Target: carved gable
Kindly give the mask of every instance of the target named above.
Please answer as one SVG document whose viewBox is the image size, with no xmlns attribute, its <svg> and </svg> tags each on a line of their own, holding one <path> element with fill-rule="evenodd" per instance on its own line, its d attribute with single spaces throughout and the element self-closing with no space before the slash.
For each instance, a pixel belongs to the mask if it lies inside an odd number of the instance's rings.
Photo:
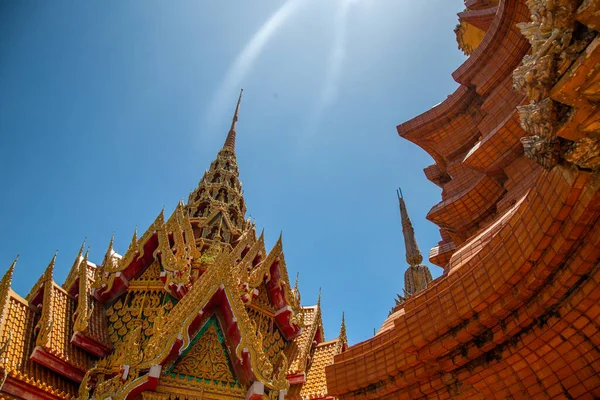
<svg viewBox="0 0 600 400">
<path fill-rule="evenodd" d="M 235 386 L 239 385 L 238 381 L 234 374 L 224 340 L 224 336 L 214 315 L 207 322 L 190 345 L 189 349 L 185 352 L 178 362 L 170 369 L 168 374 L 175 377 L 192 377 L 196 379 Z"/>
</svg>

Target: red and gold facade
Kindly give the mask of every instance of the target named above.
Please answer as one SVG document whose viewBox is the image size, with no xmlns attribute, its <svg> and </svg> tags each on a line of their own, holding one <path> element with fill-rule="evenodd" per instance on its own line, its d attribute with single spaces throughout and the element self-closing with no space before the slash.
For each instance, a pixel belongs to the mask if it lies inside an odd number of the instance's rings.
<svg viewBox="0 0 600 400">
<path fill-rule="evenodd" d="M 56 255 L 25 299 L 10 288 L 15 261 L 0 283 L 0 395 L 7 398 L 30 399 L 246 399 L 326 399 L 325 366 L 347 347 L 344 323 L 338 338 L 325 342 L 320 306 L 301 307 L 298 286 L 290 286 L 281 237 L 270 251 L 266 251 L 263 234 L 257 235 L 254 224 L 244 216 L 246 211 L 235 154 L 236 127 L 239 101 L 232 125 L 223 147 L 185 204 L 181 202 L 167 219 L 162 210 L 141 238 L 135 232 L 126 253 L 122 257 L 113 250 L 112 239 L 102 263 L 97 265 L 89 261 L 83 245 L 63 285 L 56 284 L 53 279 Z"/>
<path fill-rule="evenodd" d="M 340 399 L 475 399 L 514 398 L 591 399 L 600 397 L 600 181 L 600 117 L 597 104 L 600 99 L 600 2 L 593 0 L 467 0 L 456 31 L 459 46 L 469 57 L 452 75 L 461 86 L 441 104 L 396 128 L 400 136 L 417 144 L 430 154 L 436 163 L 424 169 L 427 178 L 442 188 L 442 199 L 426 216 L 440 227 L 441 241 L 429 254 L 429 260 L 443 269 L 443 275 L 412 296 L 399 300 L 376 336 L 336 356 L 333 365 L 326 368 L 328 392 Z"/>
<path fill-rule="evenodd" d="M 425 149 L 436 162 L 425 169 L 426 178 L 442 188 L 442 198 L 426 217 L 440 227 L 441 241 L 429 253 L 429 261 L 443 269 L 443 275 L 434 281 L 420 254 L 402 195 L 399 199 L 408 265 L 404 295 L 399 298 L 375 337 L 348 349 L 344 322 L 338 338 L 325 341 L 320 306 L 301 307 L 298 287 L 289 283 L 281 239 L 267 253 L 263 236 L 247 218 L 234 149 L 239 102 L 226 142 L 186 203 L 180 203 L 168 218 L 161 212 L 139 239 L 136 232 L 125 255 L 116 254 L 111 243 L 101 264 L 91 263 L 83 245 L 63 285 L 53 281 L 56 256 L 25 299 L 10 288 L 15 262 L 0 282 L 0 397 L 24 399 L 297 399 L 600 398 L 600 176 L 600 128 L 598 106 L 600 99 L 600 3 L 596 0 L 467 0 L 456 30 L 459 47 L 470 57 L 452 75 L 461 86 L 441 104 L 398 127 L 398 134 Z"/>
</svg>

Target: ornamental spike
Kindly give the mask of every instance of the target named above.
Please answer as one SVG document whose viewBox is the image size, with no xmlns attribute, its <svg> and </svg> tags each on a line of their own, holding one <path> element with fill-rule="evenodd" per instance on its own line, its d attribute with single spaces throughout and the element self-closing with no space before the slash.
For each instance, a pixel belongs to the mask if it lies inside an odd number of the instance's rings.
<svg viewBox="0 0 600 400">
<path fill-rule="evenodd" d="M 406 255 L 406 259 L 409 265 L 412 266 L 418 265 L 422 263 L 423 259 L 416 240 L 414 230 L 406 208 L 406 205 L 400 188 L 398 188 L 397 193 L 399 204 L 403 234 L 404 238 Z"/>
<path fill-rule="evenodd" d="M 233 151 L 235 149 L 236 131 L 236 126 L 238 119 L 239 109 L 243 91 L 243 87 L 240 91 L 240 93 L 232 121 L 231 126 L 226 139 L 222 149 L 229 148 Z"/>
<path fill-rule="evenodd" d="M 345 320 L 345 314 L 346 313 L 342 312 L 342 318 L 340 330 L 339 339 L 343 342 L 341 343 L 347 344 L 347 336 Z"/>
<path fill-rule="evenodd" d="M 45 280 L 49 281 L 53 279 L 53 274 L 57 256 L 58 252 L 56 249 L 55 253 L 52 258 L 45 270 L 42 276 L 42 279 Z"/>
<path fill-rule="evenodd" d="M 133 236 L 131 242 L 130 247 L 137 245 L 138 240 L 137 237 L 137 225 L 134 230 Z"/>
<path fill-rule="evenodd" d="M 319 288 L 318 300 L 317 305 L 320 311 L 321 305 L 322 289 L 323 288 Z"/>
<path fill-rule="evenodd" d="M 16 257 L 7 271 L 0 282 L 0 287 L 10 287 L 10 285 L 12 281 L 13 274 L 16 266 L 16 264 L 20 256 L 18 253 Z"/>
</svg>

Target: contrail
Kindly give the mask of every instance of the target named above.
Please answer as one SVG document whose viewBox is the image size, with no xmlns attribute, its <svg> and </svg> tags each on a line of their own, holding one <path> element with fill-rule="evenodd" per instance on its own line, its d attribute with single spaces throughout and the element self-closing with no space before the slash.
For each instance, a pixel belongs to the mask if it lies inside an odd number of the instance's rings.
<svg viewBox="0 0 600 400">
<path fill-rule="evenodd" d="M 339 82 L 343 64 L 346 54 L 346 36 L 347 16 L 351 1 L 347 0 L 339 0 L 339 5 L 335 16 L 334 23 L 333 49 L 329 59 L 325 83 L 311 115 L 309 121 L 308 133 L 315 133 L 318 124 L 327 108 L 333 105 L 337 101 Z"/>
<path fill-rule="evenodd" d="M 242 80 L 251 68 L 265 46 L 278 29 L 296 10 L 303 0 L 288 0 L 265 22 L 248 43 L 229 69 L 210 105 L 205 119 L 214 123 L 224 112 L 231 104 L 231 98 L 239 90 Z"/>
</svg>

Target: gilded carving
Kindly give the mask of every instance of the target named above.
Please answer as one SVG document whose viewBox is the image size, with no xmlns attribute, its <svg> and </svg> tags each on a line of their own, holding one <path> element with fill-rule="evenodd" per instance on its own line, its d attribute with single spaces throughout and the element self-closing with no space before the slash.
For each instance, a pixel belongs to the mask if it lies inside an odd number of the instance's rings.
<svg viewBox="0 0 600 400">
<path fill-rule="evenodd" d="M 527 4 L 531 13 L 531 22 L 517 24 L 522 33 L 528 40 L 532 47 L 531 53 L 524 57 L 522 63 L 513 73 L 514 87 L 527 95 L 530 100 L 530 104 L 517 107 L 523 128 L 530 136 L 521 139 L 525 155 L 537 162 L 545 169 L 550 169 L 559 163 L 564 161 L 585 169 L 596 169 L 600 167 L 597 155 L 598 149 L 598 141 L 590 138 L 579 139 L 575 142 L 555 136 L 561 122 L 557 116 L 557 103 L 550 98 L 550 91 L 554 85 L 595 36 L 588 28 L 575 37 L 575 13 L 579 2 L 574 0 L 528 0 Z"/>
<path fill-rule="evenodd" d="M 198 338 L 194 340 L 191 349 L 186 353 L 182 357 L 174 366 L 171 370 L 172 373 L 195 377 L 230 384 L 237 384 L 237 380 L 232 373 L 231 366 L 222 334 L 218 329 L 216 320 L 213 318 L 207 322 L 207 328 L 200 332 Z"/>
<path fill-rule="evenodd" d="M 236 133 L 233 127 L 223 148 L 192 194 L 187 205 L 180 202 L 167 221 L 162 210 L 140 238 L 135 231 L 125 256 L 121 256 L 114 251 L 112 237 L 102 264 L 96 268 L 80 249 L 63 289 L 54 284 L 52 277 L 54 258 L 28 297 L 32 307 L 25 302 L 22 306 L 30 315 L 31 332 L 36 324 L 38 333 L 27 349 L 23 332 L 15 336 L 24 353 L 31 354 L 36 345 L 81 371 L 87 371 L 77 391 L 71 381 L 71 396 L 77 395 L 81 400 L 125 399 L 135 387 L 145 399 L 195 398 L 245 398 L 248 382 L 259 381 L 266 387 L 265 399 L 287 390 L 288 351 L 289 324 L 299 332 L 304 325 L 298 286 L 291 288 L 286 266 L 281 237 L 267 255 L 263 233 L 257 238 L 255 224 L 244 218 L 246 209 L 233 148 Z M 0 372 L 9 373 L 15 361 L 5 362 L 4 353 L 10 352 L 15 340 L 1 327 L 0 337 L 4 342 L 0 348 Z M 9 298 L 10 278 L 9 273 L 0 283 L 0 316 L 6 314 L 5 299 Z M 110 354 L 97 361 L 81 348 L 102 344 L 101 354 L 110 349 Z M 226 319 L 227 335 L 221 331 L 217 317 Z M 303 350 L 308 357 L 312 342 L 308 342 Z M 203 321 L 206 328 L 196 332 Z M 235 372 L 243 372 L 241 382 Z"/>
</svg>

